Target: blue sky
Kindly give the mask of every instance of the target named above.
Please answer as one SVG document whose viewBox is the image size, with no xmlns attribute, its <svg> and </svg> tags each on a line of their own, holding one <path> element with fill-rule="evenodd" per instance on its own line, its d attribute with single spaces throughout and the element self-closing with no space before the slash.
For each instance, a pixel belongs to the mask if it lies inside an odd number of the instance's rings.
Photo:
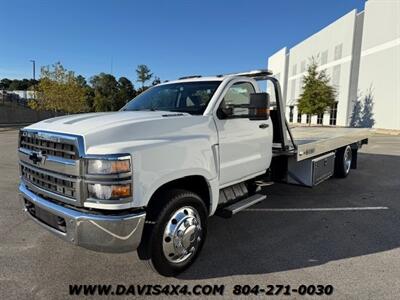
<svg viewBox="0 0 400 300">
<path fill-rule="evenodd" d="M 15 0 L 11 1 L 0 0 L 1 13 L 0 24 L 2 31 L 0 46 L 0 78 L 29 78 L 33 75 L 30 59 L 35 59 L 38 67 L 59 61 L 67 68 L 88 78 L 100 72 L 112 73 L 116 77 L 125 76 L 133 81 L 136 79 L 135 68 L 138 64 L 147 64 L 153 72 L 164 80 L 192 74 L 217 74 L 265 67 L 267 57 L 284 46 L 291 47 L 353 9 L 363 10 L 365 0 L 343 0 L 239 1 L 207 0 L 195 1 L 185 0 L 153 1 L 102 0 L 26 1 Z"/>
</svg>

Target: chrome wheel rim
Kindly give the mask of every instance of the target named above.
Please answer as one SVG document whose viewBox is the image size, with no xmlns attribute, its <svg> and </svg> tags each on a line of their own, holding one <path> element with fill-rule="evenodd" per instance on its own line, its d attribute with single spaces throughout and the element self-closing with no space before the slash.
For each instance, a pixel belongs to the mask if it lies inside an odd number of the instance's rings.
<svg viewBox="0 0 400 300">
<path fill-rule="evenodd" d="M 196 209 L 188 206 L 189 207 L 183 207 L 176 211 L 169 220 L 166 225 L 163 236 L 163 253 L 167 260 L 173 263 L 181 263 L 187 260 L 194 255 L 200 245 L 201 239 L 202 226 L 200 217 Z"/>
<path fill-rule="evenodd" d="M 344 156 L 344 160 L 345 170 L 346 174 L 349 173 L 351 165 L 352 157 L 352 152 L 350 147 L 349 146 L 345 149 Z"/>
</svg>

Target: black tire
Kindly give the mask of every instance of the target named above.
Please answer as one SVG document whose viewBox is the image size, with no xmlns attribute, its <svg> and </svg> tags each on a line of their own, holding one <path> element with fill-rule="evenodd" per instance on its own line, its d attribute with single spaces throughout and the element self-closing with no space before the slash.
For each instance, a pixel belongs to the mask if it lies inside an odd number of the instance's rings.
<svg viewBox="0 0 400 300">
<path fill-rule="evenodd" d="M 352 158 L 352 150 L 350 146 L 346 146 L 342 148 L 341 148 L 336 151 L 335 158 L 334 175 L 339 178 L 343 178 L 347 177 L 350 171 Z"/>
<path fill-rule="evenodd" d="M 201 198 L 196 194 L 192 192 L 179 189 L 174 189 L 167 192 L 160 196 L 165 204 L 155 218 L 155 224 L 146 224 L 142 241 L 140 246 L 138 252 L 140 258 L 146 258 L 152 268 L 162 275 L 167 276 L 173 276 L 178 274 L 188 268 L 195 260 L 203 247 L 207 231 L 207 209 Z M 190 240 L 194 235 L 196 239 L 196 246 L 194 251 L 189 253 L 189 257 L 181 262 L 171 262 L 172 257 L 168 258 L 164 248 L 166 244 L 165 232 L 167 231 L 167 224 L 174 220 L 172 217 L 178 212 L 185 210 L 185 208 L 193 209 L 197 214 L 196 216 L 199 217 L 201 229 L 191 234 L 191 232 L 186 236 L 190 236 Z M 172 244 L 175 250 L 175 239 L 173 238 L 167 241 Z M 183 224 L 181 220 L 176 226 Z M 192 223 L 188 228 L 194 226 Z M 200 236 L 200 241 L 197 240 Z"/>
</svg>

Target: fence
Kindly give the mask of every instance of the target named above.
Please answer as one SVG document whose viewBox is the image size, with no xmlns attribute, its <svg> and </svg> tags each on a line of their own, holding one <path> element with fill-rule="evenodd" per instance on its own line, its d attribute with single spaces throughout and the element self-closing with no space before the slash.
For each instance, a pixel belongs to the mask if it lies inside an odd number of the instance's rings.
<svg viewBox="0 0 400 300">
<path fill-rule="evenodd" d="M 0 93 L 0 126 L 27 124 L 35 123 L 35 122 L 56 116 L 57 114 L 53 112 L 47 111 L 37 111 L 30 109 L 27 105 L 27 100 L 19 97 L 14 94 L 4 94 Z"/>
</svg>

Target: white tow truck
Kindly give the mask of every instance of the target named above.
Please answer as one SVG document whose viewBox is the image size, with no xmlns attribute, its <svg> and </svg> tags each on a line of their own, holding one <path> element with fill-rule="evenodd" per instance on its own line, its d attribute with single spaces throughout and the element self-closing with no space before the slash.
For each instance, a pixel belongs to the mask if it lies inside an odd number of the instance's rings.
<svg viewBox="0 0 400 300">
<path fill-rule="evenodd" d="M 191 76 L 154 86 L 128 103 L 118 112 L 77 114 L 48 119 L 24 128 L 20 131 L 18 152 L 21 178 L 19 191 L 24 209 L 30 217 L 42 226 L 68 242 L 96 251 L 121 252 L 137 250 L 140 258 L 148 261 L 160 273 L 167 276 L 177 274 L 194 262 L 206 240 L 207 218 L 215 214 L 224 217 L 229 217 L 242 210 L 265 199 L 267 190 L 260 190 L 260 185 L 275 182 L 283 182 L 311 187 L 332 176 L 346 177 L 357 164 L 357 150 L 368 141 L 368 130 L 346 128 L 290 128 L 285 118 L 279 82 L 266 69 L 211 77 Z M 258 80 L 267 81 L 275 100 L 270 102 L 270 95 L 260 91 Z"/>
</svg>

